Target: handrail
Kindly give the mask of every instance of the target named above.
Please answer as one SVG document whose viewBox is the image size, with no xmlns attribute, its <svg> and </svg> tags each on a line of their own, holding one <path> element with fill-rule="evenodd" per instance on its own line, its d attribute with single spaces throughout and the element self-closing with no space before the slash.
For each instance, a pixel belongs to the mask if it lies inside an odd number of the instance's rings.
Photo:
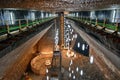
<svg viewBox="0 0 120 80">
<path fill-rule="evenodd" d="M 5 25 L 1 26 L 0 27 L 0 35 L 2 35 L 8 33 L 10 34 L 10 32 L 18 30 L 22 31 L 23 28 L 26 28 L 30 26 L 34 26 L 35 25 L 46 21 L 54 18 L 55 17 L 49 17 L 47 18 L 37 18 L 34 20 L 33 21 L 28 19 L 18 19 L 14 20 L 14 24 L 9 25 L 9 23 L 13 23 L 12 20 L 10 20 L 0 21 L 0 23 L 3 22 L 4 22 Z"/>
<path fill-rule="evenodd" d="M 100 26 L 107 29 L 114 30 L 112 31 L 120 32 L 119 24 L 118 20 L 119 22 L 120 18 L 113 18 L 117 20 L 116 23 L 108 23 L 107 19 L 108 20 L 107 18 L 103 18 L 105 19 L 101 21 L 99 20 L 97 19 L 99 18 L 93 19 L 93 20 L 89 18 L 87 20 L 86 17 L 81 17 L 83 18 L 79 17 L 67 17 L 78 21 L 84 22 L 82 23 L 88 22 L 86 23 L 92 24 L 96 26 Z"/>
<path fill-rule="evenodd" d="M 40 32 L 48 26 L 44 26 L 42 27 L 37 27 L 33 29 L 35 30 L 31 29 L 33 30 L 32 34 L 30 31 L 30 34 L 26 36 L 22 37 L 24 38 L 18 40 L 14 42 L 11 43 L 13 44 L 11 44 L 2 50 L 0 52 L 0 58 L 7 54 L 7 53 L 11 51 L 17 47 L 21 44 L 22 44 L 28 40 L 35 35 Z M 50 25 L 52 23 L 47 21 L 50 21 L 54 18 L 49 18 L 51 19 L 45 20 L 41 23 L 39 24 L 48 25 Z M 46 24 L 45 23 L 45 22 L 49 22 Z"/>
</svg>

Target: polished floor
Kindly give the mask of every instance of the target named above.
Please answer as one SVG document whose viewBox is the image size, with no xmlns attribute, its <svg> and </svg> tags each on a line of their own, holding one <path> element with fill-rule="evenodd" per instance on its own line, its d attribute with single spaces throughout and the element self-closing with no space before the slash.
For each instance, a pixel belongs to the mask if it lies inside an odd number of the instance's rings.
<svg viewBox="0 0 120 80">
<path fill-rule="evenodd" d="M 90 64 L 90 58 L 88 56 L 84 56 L 83 54 L 78 53 L 73 50 L 71 51 L 74 51 L 75 55 L 76 56 L 71 57 L 67 57 L 67 50 L 65 49 L 61 49 L 62 59 L 62 67 L 61 72 L 62 76 L 62 80 L 106 80 L 103 73 L 100 70 L 94 62 L 92 63 L 94 64 Z M 46 46 L 46 44 L 52 45 L 49 43 L 52 43 L 53 40 L 54 38 L 54 28 L 52 27 L 44 36 L 40 41 L 39 43 L 41 43 L 42 48 L 39 48 L 42 50 L 43 46 L 44 46 L 45 49 L 48 49 L 50 50 L 45 53 L 46 52 L 42 51 L 44 53 L 41 54 L 38 54 L 38 56 L 42 57 L 38 62 L 38 67 L 40 67 L 39 69 L 40 73 L 39 75 L 33 72 L 32 70 L 28 71 L 28 75 L 33 79 L 31 80 L 47 80 L 47 77 L 46 72 L 47 66 L 45 66 L 45 61 L 49 59 L 51 60 L 51 54 L 52 56 L 51 51 L 53 50 L 48 48 L 51 48 L 51 46 Z M 72 46 L 73 48 L 73 46 L 75 43 L 76 39 L 75 38 L 72 42 L 71 48 Z M 59 79 L 51 78 L 49 79 L 52 80 L 57 80 Z M 49 42 L 48 39 L 51 40 L 52 40 L 52 41 Z M 44 41 L 44 43 L 41 42 Z M 49 53 L 47 52 L 50 52 L 50 55 Z M 47 55 L 49 54 L 49 56 Z"/>
</svg>

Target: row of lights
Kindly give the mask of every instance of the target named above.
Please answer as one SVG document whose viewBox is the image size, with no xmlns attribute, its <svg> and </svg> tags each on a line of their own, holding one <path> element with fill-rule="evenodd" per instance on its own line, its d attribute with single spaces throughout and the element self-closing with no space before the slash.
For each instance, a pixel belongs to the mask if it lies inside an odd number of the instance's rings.
<svg viewBox="0 0 120 80">
<path fill-rule="evenodd" d="M 78 41 L 77 46 L 79 49 L 81 45 L 82 50 L 85 51 L 87 48 L 88 50 L 88 45 L 83 44 L 79 44 L 81 43 L 79 42 Z"/>
<path fill-rule="evenodd" d="M 59 49 L 58 42 L 59 44 L 59 30 L 57 28 L 55 31 L 55 42 L 54 40 L 55 46 L 55 50 L 58 51 Z M 48 74 L 49 71 L 47 67 L 46 72 L 46 80 L 50 80 L 50 78 Z"/>
<path fill-rule="evenodd" d="M 74 30 L 70 28 L 72 27 L 69 25 L 65 27 L 67 27 L 67 32 L 68 30 L 67 35 L 68 36 L 65 35 L 66 42 L 68 45 L 67 57 L 76 57 L 76 54 L 75 53 L 71 51 L 70 45 L 70 41 L 72 41 L 70 40 L 74 41 L 72 40 L 78 37 L 77 34 L 74 34 L 73 33 Z M 77 77 L 78 73 L 80 76 L 83 76 L 84 73 L 83 70 L 78 67 L 76 67 L 75 71 L 71 69 L 73 68 L 71 68 L 73 64 L 73 60 L 71 58 L 70 62 L 69 66 L 70 65 L 68 69 L 69 72 L 68 77 L 71 79 L 75 80 Z M 55 41 L 55 45 L 58 45 L 59 38 L 58 37 L 58 29 L 56 30 Z M 94 64 L 93 63 L 94 58 L 92 54 L 90 57 L 90 64 Z M 82 44 L 82 50 L 84 51 L 86 47 L 87 49 L 88 45 L 85 47 L 85 44 Z M 47 75 L 46 76 L 46 80 L 50 80 L 49 76 Z M 77 47 L 80 48 L 80 42 L 78 42 Z M 46 70 L 46 74 L 49 74 L 47 73 L 49 72 L 47 68 Z M 72 34 L 74 35 L 72 37 L 72 38 L 71 40 L 70 38 L 70 37 Z M 77 75 L 75 75 L 76 73 Z"/>
<path fill-rule="evenodd" d="M 55 50 L 58 51 L 59 49 L 58 42 L 59 44 L 59 31 L 60 30 L 56 29 L 55 34 Z"/>
<path fill-rule="evenodd" d="M 67 55 L 66 53 L 67 57 L 76 57 L 76 54 L 72 51 L 71 50 L 70 45 L 72 40 L 73 41 L 76 37 L 77 39 L 77 34 L 74 34 L 74 30 L 72 28 L 70 24 L 69 25 L 67 21 L 65 24 L 64 32 L 65 32 L 64 36 L 65 44 L 65 48 L 66 46 L 68 50 L 67 51 Z"/>
<path fill-rule="evenodd" d="M 74 70 L 73 71 L 71 67 L 72 67 L 73 64 L 73 60 L 72 59 L 70 60 L 70 64 L 69 64 L 70 65 L 68 69 L 69 72 L 68 77 L 69 77 L 69 79 L 73 79 L 73 80 L 76 80 L 76 78 L 77 78 L 78 74 L 81 76 L 83 76 L 84 73 L 82 69 L 80 69 L 79 67 L 76 67 L 76 70 L 74 71 Z M 73 34 L 74 32 L 73 32 L 75 30 L 71 29 L 71 25 L 68 24 L 66 27 L 68 28 L 68 31 L 70 31 L 70 32 L 68 32 L 69 33 L 69 36 L 70 36 L 70 33 L 72 35 L 72 38 L 70 39 L 70 37 L 68 37 L 68 39 L 67 40 L 69 40 L 68 42 L 70 42 L 71 39 L 73 41 L 73 39 L 76 39 L 79 36 L 77 34 Z M 75 53 L 71 51 L 71 48 L 68 48 L 68 51 L 67 51 L 67 57 L 71 57 L 72 56 L 76 57 L 76 54 Z M 88 45 L 85 45 L 85 44 L 80 44 L 80 42 L 77 43 L 77 47 L 80 48 L 81 45 L 83 52 L 85 49 L 88 49 Z M 90 56 L 89 61 L 90 61 L 90 64 L 93 64 L 94 61 L 94 58 L 93 55 Z M 75 73 L 77 74 L 76 76 Z M 70 47 L 70 45 L 68 45 Z M 73 34 L 73 35 L 72 34 Z M 66 38 L 66 37 L 65 38 Z"/>
<path fill-rule="evenodd" d="M 75 79 L 79 77 L 77 76 L 83 76 L 84 73 L 82 69 L 81 69 L 77 66 L 75 70 L 72 69 L 72 66 L 74 66 L 73 61 L 71 58 L 70 62 L 69 66 L 70 65 L 68 69 L 69 74 L 68 75 L 69 78 L 75 80 L 77 80 Z M 91 57 L 90 55 L 90 64 L 93 64 L 93 60 L 94 60 L 92 55 Z"/>
<path fill-rule="evenodd" d="M 73 70 L 71 69 L 73 68 L 71 68 L 73 64 L 73 60 L 71 58 L 70 64 L 68 65 L 70 65 L 68 69 L 69 73 L 68 77 L 73 79 L 74 80 L 75 80 L 77 75 L 74 74 L 80 74 L 78 75 L 83 76 L 83 70 L 81 69 L 80 71 L 79 67 L 76 67 L 75 71 Z"/>
</svg>

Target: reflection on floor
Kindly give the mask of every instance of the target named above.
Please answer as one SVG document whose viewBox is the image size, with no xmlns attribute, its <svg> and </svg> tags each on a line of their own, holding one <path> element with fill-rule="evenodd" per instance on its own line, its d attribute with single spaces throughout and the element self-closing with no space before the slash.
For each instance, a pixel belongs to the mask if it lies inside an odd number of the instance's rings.
<svg viewBox="0 0 120 80">
<path fill-rule="evenodd" d="M 84 56 L 80 54 L 76 53 L 76 57 L 74 57 L 68 58 L 66 55 L 67 50 L 66 52 L 66 50 L 62 50 L 62 72 L 61 70 L 62 74 L 62 78 L 63 76 L 62 80 L 106 80 L 104 77 L 104 76 L 96 65 L 95 63 L 91 64 L 90 65 L 89 58 L 89 57 Z M 49 59 L 51 58 L 49 58 L 44 55 L 41 56 L 40 54 L 40 56 L 43 58 L 39 59 L 38 64 L 40 63 L 42 64 L 38 65 L 40 73 L 42 74 L 39 75 L 32 72 L 33 71 L 28 72 L 30 77 L 33 79 L 31 80 L 45 80 L 46 78 L 46 70 L 47 66 L 45 65 L 45 61 Z M 51 57 L 50 54 L 49 56 Z M 72 59 L 72 64 L 71 62 Z"/>
</svg>

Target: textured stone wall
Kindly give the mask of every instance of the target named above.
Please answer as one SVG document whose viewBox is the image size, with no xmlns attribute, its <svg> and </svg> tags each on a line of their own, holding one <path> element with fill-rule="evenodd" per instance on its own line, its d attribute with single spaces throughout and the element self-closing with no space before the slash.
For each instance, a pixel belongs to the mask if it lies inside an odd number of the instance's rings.
<svg viewBox="0 0 120 80">
<path fill-rule="evenodd" d="M 54 40 L 55 32 L 54 27 L 52 27 L 39 41 L 37 45 L 38 47 L 38 52 L 41 54 L 52 54 L 53 52 L 54 44 Z"/>
<path fill-rule="evenodd" d="M 90 45 L 89 51 L 90 55 L 93 55 L 94 57 L 94 62 L 99 68 L 102 72 L 106 78 L 106 79 L 111 80 L 119 80 L 120 77 L 119 74 L 120 73 L 119 70 L 118 71 L 112 63 L 111 65 L 111 61 L 110 63 L 109 59 L 106 58 L 104 54 L 98 51 L 94 48 L 91 46 Z M 106 63 L 107 63 L 107 64 L 106 65 Z M 109 66 L 109 67 L 108 68 L 108 66 Z"/>
<path fill-rule="evenodd" d="M 115 73 L 117 75 L 115 77 L 119 75 L 120 75 L 120 70 L 119 72 L 120 66 L 120 62 L 119 64 L 120 59 L 119 56 L 115 55 L 114 53 L 110 51 L 101 44 L 98 42 L 93 38 L 83 31 L 78 28 L 77 25 L 73 24 L 75 23 L 71 24 L 73 27 L 84 40 L 89 44 L 90 48 L 90 54 L 93 54 L 95 56 L 96 64 L 97 64 L 102 67 L 100 68 L 106 71 L 109 71 L 110 69 L 110 73 L 108 75 L 105 76 L 110 77 L 111 77 L 111 75 Z M 114 73 L 111 74 L 112 71 Z"/>
<path fill-rule="evenodd" d="M 23 74 L 27 67 L 27 66 L 29 63 L 31 59 L 36 51 L 35 47 L 37 43 L 41 38 L 49 29 L 52 25 L 49 26 L 49 27 L 42 31 L 38 34 L 23 44 L 11 52 L 0 59 L 0 80 L 19 80 Z"/>
<path fill-rule="evenodd" d="M 14 61 L 16 62 L 11 65 L 8 66 L 10 66 L 6 72 L 6 75 L 5 75 L 3 80 L 15 80 L 20 79 L 21 75 L 23 74 L 27 67 L 27 66 L 29 63 L 32 57 L 32 53 L 25 52 L 24 55 L 23 55 L 16 59 L 18 60 Z M 31 49 L 30 51 L 32 52 Z"/>
</svg>

